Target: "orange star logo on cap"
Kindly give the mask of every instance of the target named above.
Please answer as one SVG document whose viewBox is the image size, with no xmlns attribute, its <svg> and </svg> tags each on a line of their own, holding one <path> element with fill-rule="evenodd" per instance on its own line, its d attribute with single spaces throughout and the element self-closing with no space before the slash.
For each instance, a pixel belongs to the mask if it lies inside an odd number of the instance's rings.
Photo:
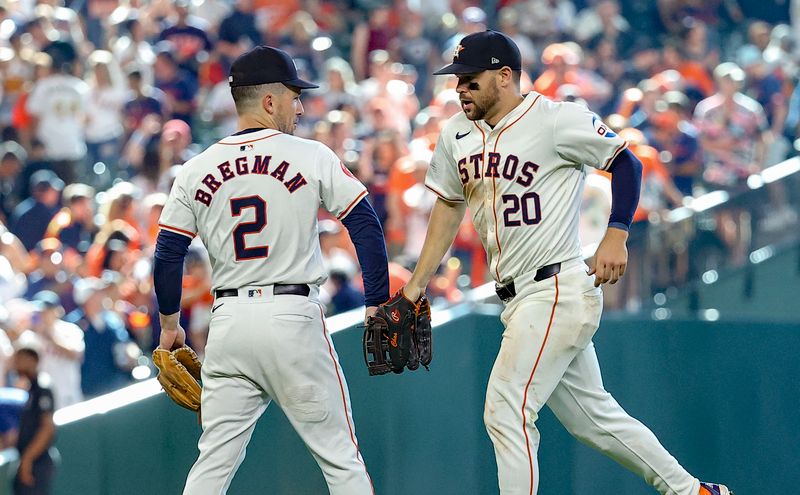
<svg viewBox="0 0 800 495">
<path fill-rule="evenodd" d="M 465 48 L 460 44 L 458 44 L 455 49 L 453 57 L 454 59 L 459 57 L 460 52 Z"/>
</svg>

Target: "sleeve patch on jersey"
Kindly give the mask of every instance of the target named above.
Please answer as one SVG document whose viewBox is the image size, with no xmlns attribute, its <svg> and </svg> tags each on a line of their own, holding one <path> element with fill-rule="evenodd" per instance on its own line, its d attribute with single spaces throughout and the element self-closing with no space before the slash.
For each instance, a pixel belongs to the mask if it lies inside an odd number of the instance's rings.
<svg viewBox="0 0 800 495">
<path fill-rule="evenodd" d="M 597 134 L 603 137 L 610 138 L 617 137 L 617 134 L 615 133 L 602 122 L 597 115 L 592 115 L 592 124 Z"/>
</svg>

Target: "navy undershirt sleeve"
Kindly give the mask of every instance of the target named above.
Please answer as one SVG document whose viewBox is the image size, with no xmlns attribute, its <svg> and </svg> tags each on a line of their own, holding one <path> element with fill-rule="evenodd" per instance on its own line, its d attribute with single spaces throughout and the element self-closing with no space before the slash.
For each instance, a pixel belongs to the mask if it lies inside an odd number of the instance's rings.
<svg viewBox="0 0 800 495">
<path fill-rule="evenodd" d="M 608 169 L 612 175 L 611 183 L 612 193 L 612 207 L 608 226 L 628 231 L 638 204 L 640 194 L 642 173 L 642 162 L 629 150 L 625 148 L 612 162 Z"/>
<path fill-rule="evenodd" d="M 357 254 L 362 270 L 362 275 L 365 291 L 365 306 L 377 306 L 389 299 L 389 285 L 388 260 L 383 233 L 378 217 L 370 203 L 365 198 L 360 201 L 342 221 L 348 231 L 349 235 L 355 246 Z"/>
<path fill-rule="evenodd" d="M 158 234 L 153 265 L 154 285 L 160 313 L 166 315 L 174 314 L 179 311 L 182 286 L 184 259 L 192 240 L 186 236 L 162 229 Z"/>
</svg>

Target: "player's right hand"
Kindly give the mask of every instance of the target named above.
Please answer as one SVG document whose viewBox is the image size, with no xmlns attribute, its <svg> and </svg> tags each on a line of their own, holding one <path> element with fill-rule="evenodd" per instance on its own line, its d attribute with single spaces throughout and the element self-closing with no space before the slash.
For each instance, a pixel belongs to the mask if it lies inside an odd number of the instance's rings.
<svg viewBox="0 0 800 495">
<path fill-rule="evenodd" d="M 588 276 L 595 275 L 594 285 L 597 287 L 604 283 L 608 283 L 615 284 L 623 275 L 627 266 L 628 255 L 626 245 L 628 234 L 625 230 L 609 227 L 594 255 L 592 269 L 588 272 Z"/>
<path fill-rule="evenodd" d="M 183 346 L 185 343 L 186 338 L 185 331 L 179 324 L 179 312 L 171 315 L 167 315 L 159 314 L 161 329 L 159 347 L 166 350 L 176 349 Z"/>
</svg>

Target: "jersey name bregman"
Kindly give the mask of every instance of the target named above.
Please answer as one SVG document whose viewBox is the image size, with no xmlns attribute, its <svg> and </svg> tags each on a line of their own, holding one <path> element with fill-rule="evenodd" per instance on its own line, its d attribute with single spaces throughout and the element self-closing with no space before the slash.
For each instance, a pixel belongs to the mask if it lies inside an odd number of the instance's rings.
<svg viewBox="0 0 800 495">
<path fill-rule="evenodd" d="M 240 176 L 255 174 L 268 175 L 283 183 L 287 190 L 291 193 L 306 185 L 307 181 L 299 171 L 289 179 L 285 178 L 289 175 L 290 164 L 286 161 L 282 161 L 271 170 L 268 168 L 273 156 L 254 155 L 252 168 L 248 161 L 248 156 L 241 156 L 236 158 L 231 166 L 231 161 L 226 161 L 218 165 L 219 178 L 213 174 L 206 174 L 196 192 L 194 199 L 206 206 L 210 206 L 213 196 L 223 183 Z"/>
</svg>

